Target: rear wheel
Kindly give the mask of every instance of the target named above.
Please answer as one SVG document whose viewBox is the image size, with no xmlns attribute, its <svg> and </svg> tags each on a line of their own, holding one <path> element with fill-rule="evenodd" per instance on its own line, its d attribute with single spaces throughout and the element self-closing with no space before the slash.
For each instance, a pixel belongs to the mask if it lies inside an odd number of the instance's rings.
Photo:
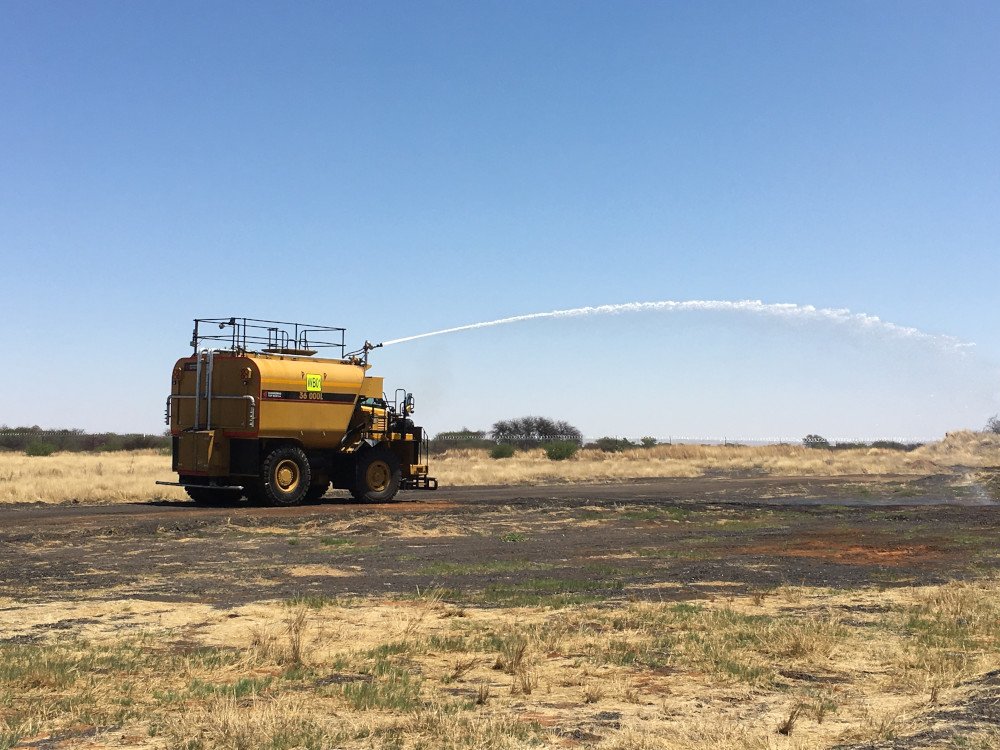
<svg viewBox="0 0 1000 750">
<path fill-rule="evenodd" d="M 304 499 L 310 487 L 311 477 L 311 469 L 305 453 L 298 446 L 287 445 L 276 448 L 268 453 L 263 462 L 261 476 L 253 489 L 248 495 L 254 499 L 268 504 L 281 506 L 298 504 Z"/>
<path fill-rule="evenodd" d="M 377 447 L 363 452 L 357 456 L 355 468 L 355 481 L 351 491 L 355 499 L 370 502 L 388 502 L 395 496 L 401 484 L 401 469 L 398 457 L 388 449 Z"/>
</svg>

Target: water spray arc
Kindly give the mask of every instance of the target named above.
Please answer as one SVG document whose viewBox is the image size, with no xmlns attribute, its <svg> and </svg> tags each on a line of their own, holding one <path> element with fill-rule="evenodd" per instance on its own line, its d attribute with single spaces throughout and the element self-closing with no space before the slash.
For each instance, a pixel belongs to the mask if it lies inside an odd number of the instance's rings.
<svg viewBox="0 0 1000 750">
<path fill-rule="evenodd" d="M 823 308 L 792 303 L 766 303 L 759 300 L 688 300 L 682 301 L 666 300 L 581 307 L 520 315 L 443 329 L 385 341 L 380 345 L 387 346 L 435 336 L 532 320 L 551 318 L 565 318 L 649 311 L 678 312 L 733 312 L 791 320 L 822 321 L 848 326 L 858 331 L 869 331 L 898 338 L 931 344 L 950 350 L 961 351 L 975 345 L 950 336 L 927 333 L 916 328 L 898 325 L 865 313 L 855 313 L 847 309 Z"/>
</svg>

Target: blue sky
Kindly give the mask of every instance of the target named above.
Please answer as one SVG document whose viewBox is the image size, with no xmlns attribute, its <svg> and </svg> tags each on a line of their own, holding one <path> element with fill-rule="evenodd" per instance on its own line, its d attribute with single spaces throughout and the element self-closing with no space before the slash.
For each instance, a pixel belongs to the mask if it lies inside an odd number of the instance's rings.
<svg viewBox="0 0 1000 750">
<path fill-rule="evenodd" d="M 1000 407 L 997 285 L 1000 274 L 1000 6 L 986 2 L 690 3 L 45 3 L 0 3 L 0 309 L 5 366 L 0 373 L 0 423 L 157 431 L 172 359 L 186 352 L 191 317 L 241 315 L 344 325 L 358 342 L 556 308 L 663 299 L 751 299 L 842 307 L 978 343 L 967 357 L 838 330 L 711 314 L 642 314 L 525 324 L 414 342 L 377 353 L 377 371 L 417 391 L 420 418 L 433 430 L 487 425 L 495 419 L 538 412 L 577 423 L 587 434 L 722 435 L 929 435 L 981 424 Z"/>
</svg>

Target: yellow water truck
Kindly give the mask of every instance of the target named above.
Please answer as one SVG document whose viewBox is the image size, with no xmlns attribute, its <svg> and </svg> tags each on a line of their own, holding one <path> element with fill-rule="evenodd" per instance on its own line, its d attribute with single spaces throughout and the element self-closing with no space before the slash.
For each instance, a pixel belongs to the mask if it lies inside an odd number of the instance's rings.
<svg viewBox="0 0 1000 750">
<path fill-rule="evenodd" d="M 157 483 L 184 487 L 195 503 L 228 504 L 244 496 L 256 504 L 293 505 L 322 497 L 330 487 L 349 490 L 357 500 L 375 502 L 391 501 L 400 489 L 437 489 L 437 481 L 429 476 L 423 430 L 409 418 L 414 409 L 413 395 L 399 388 L 391 401 L 383 391 L 383 378 L 369 375 L 368 353 L 377 346 L 367 343 L 356 352 L 346 353 L 345 329 L 247 318 L 195 319 L 191 355 L 178 360 L 173 368 L 165 415 L 172 439 L 172 467 L 179 481 Z M 324 349 L 335 356 L 315 356 Z"/>
</svg>

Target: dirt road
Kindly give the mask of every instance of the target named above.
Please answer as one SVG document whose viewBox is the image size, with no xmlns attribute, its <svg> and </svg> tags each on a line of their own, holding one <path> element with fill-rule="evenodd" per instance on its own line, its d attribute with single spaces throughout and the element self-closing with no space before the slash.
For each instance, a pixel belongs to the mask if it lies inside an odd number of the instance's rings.
<svg viewBox="0 0 1000 750">
<path fill-rule="evenodd" d="M 129 504 L 106 506 L 21 506 L 0 509 L 0 595 L 30 600 L 133 596 L 151 599 L 206 602 L 223 607 L 266 599 L 412 592 L 436 585 L 454 599 L 486 604 L 553 603 L 622 598 L 686 599 L 771 587 L 784 583 L 844 587 L 871 584 L 898 585 L 939 581 L 994 569 L 999 563 L 995 548 L 1000 516 L 988 497 L 938 478 L 915 481 L 897 478 L 843 477 L 834 479 L 756 478 L 665 479 L 616 484 L 442 489 L 435 493 L 405 493 L 400 503 L 364 506 L 336 496 L 299 508 L 201 508 L 189 503 Z"/>
<path fill-rule="evenodd" d="M 202 507 L 190 502 L 125 503 L 113 505 L 13 505 L 0 508 L 0 539 L 17 532 L 40 533 L 44 529 L 71 531 L 226 518 L 238 514 L 240 518 L 267 519 L 315 518 L 362 512 L 420 514 L 483 506 L 550 507 L 553 503 L 570 507 L 595 501 L 646 504 L 705 502 L 740 505 L 791 506 L 824 504 L 865 507 L 896 505 L 985 505 L 996 501 L 986 495 L 957 488 L 944 477 L 936 476 L 915 480 L 911 477 L 844 476 L 827 478 L 768 477 L 664 478 L 611 483 L 443 488 L 434 492 L 411 491 L 399 493 L 394 503 L 360 505 L 343 492 L 331 492 L 321 500 L 290 508 L 254 507 L 243 502 L 224 507 Z"/>
</svg>

